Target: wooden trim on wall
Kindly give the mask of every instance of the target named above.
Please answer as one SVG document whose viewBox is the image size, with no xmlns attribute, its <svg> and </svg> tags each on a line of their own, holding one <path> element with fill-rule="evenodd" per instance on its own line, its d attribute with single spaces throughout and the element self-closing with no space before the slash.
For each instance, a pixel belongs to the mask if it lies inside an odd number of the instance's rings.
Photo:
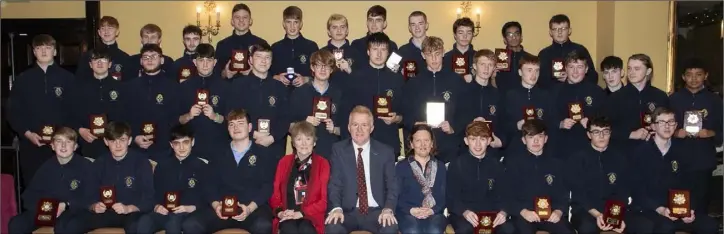
<svg viewBox="0 0 724 234">
<path fill-rule="evenodd" d="M 675 75 L 676 69 L 676 52 L 677 28 L 677 20 L 676 9 L 677 3 L 674 1 L 669 1 L 669 18 L 668 16 L 669 24 L 668 40 L 667 51 L 667 65 L 666 88 L 666 93 L 673 93 L 676 74 Z"/>
<path fill-rule="evenodd" d="M 98 23 L 100 19 L 100 1 L 85 1 L 85 14 L 86 18 L 87 40 L 86 38 L 87 44 L 87 49 L 95 48 L 96 44 L 100 40 L 97 33 Z"/>
</svg>

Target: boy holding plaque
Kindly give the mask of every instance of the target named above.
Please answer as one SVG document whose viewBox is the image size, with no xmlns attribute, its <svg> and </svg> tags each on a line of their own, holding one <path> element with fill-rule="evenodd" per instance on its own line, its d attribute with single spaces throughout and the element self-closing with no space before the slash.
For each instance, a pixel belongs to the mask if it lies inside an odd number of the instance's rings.
<svg viewBox="0 0 724 234">
<path fill-rule="evenodd" d="M 96 44 L 95 50 L 103 49 L 103 50 L 107 51 L 110 57 L 109 60 L 114 62 L 110 68 L 110 77 L 116 80 L 122 80 L 122 75 L 123 67 L 130 56 L 118 47 L 117 39 L 120 33 L 120 26 L 119 22 L 115 17 L 109 16 L 103 16 L 98 20 L 97 27 L 98 25 L 97 34 L 102 43 Z M 92 62 L 92 51 L 88 50 L 82 54 L 78 62 L 82 66 L 78 66 L 75 73 L 76 77 L 89 77 L 93 74 L 93 70 L 83 64 Z"/>
<path fill-rule="evenodd" d="M 89 66 L 92 71 L 92 75 L 85 75 L 76 79 L 76 85 L 79 90 L 72 95 L 75 103 L 72 119 L 74 128 L 78 129 L 78 134 L 82 139 L 80 140 L 81 152 L 85 157 L 96 158 L 101 155 L 107 153 L 108 149 L 103 142 L 103 138 L 105 126 L 111 121 L 116 121 L 123 120 L 125 116 L 124 111 L 124 104 L 122 100 L 126 99 L 126 93 L 120 80 L 113 79 L 108 69 L 116 64 L 106 49 L 98 49 L 89 52 L 90 56 Z"/>
<path fill-rule="evenodd" d="M 679 126 L 675 134 L 675 138 L 681 138 L 688 145 L 689 153 L 689 159 L 692 164 L 691 179 L 693 194 L 698 197 L 692 198 L 701 201 L 700 207 L 694 207 L 699 213 L 706 214 L 708 209 L 708 189 L 712 171 L 716 165 L 716 147 L 722 143 L 722 98 L 716 94 L 707 89 L 706 84 L 708 76 L 708 71 L 704 62 L 698 59 L 691 59 L 685 63 L 684 70 L 682 77 L 685 82 L 685 87 L 670 96 L 671 106 L 676 115 Z"/>
<path fill-rule="evenodd" d="M 7 111 L 8 121 L 13 130 L 19 134 L 19 161 L 24 187 L 28 186 L 38 168 L 47 160 L 53 156 L 52 150 L 46 146 L 51 143 L 53 131 L 57 126 L 65 125 L 69 122 L 67 118 L 71 113 L 73 103 L 68 95 L 74 94 L 74 76 L 53 60 L 57 53 L 55 39 L 46 33 L 34 37 L 32 41 L 33 54 L 36 59 L 36 64 L 23 72 L 16 78 L 9 96 Z"/>
<path fill-rule="evenodd" d="M 453 49 L 444 54 L 442 65 L 444 69 L 452 71 L 457 74 L 465 80 L 465 82 L 470 83 L 473 78 L 471 71 L 473 64 L 473 58 L 475 51 L 471 43 L 473 39 L 475 30 L 475 24 L 469 17 L 463 17 L 455 21 L 453 25 L 453 31 L 455 42 L 453 46 Z"/>
<path fill-rule="evenodd" d="M 509 180 L 510 191 L 509 191 L 511 215 L 515 216 L 514 221 L 516 233 L 534 233 L 540 229 L 552 233 L 574 233 L 568 221 L 569 193 L 563 162 L 558 158 L 551 154 L 549 150 L 544 148 L 548 138 L 546 125 L 540 120 L 534 119 L 525 121 L 521 129 L 523 136 L 521 140 L 526 147 L 526 151 L 516 151 L 516 155 L 506 157 L 506 176 Z"/>
<path fill-rule="evenodd" d="M 456 121 L 456 115 L 463 103 L 464 96 L 467 91 L 464 81 L 451 70 L 443 67 L 444 42 L 440 38 L 431 36 L 426 38 L 422 45 L 422 49 L 426 64 L 426 68 L 420 70 L 417 77 L 408 81 L 405 85 L 403 91 L 406 108 L 404 109 L 405 127 L 410 130 L 415 124 L 427 124 L 433 127 L 433 132 L 438 145 L 438 159 L 444 162 L 448 162 L 457 157 L 459 146 L 461 140 L 460 133 L 464 127 L 469 121 Z"/>
<path fill-rule="evenodd" d="M 339 124 L 343 122 L 344 115 L 338 114 L 342 101 L 342 90 L 335 84 L 328 83 L 332 71 L 335 65 L 335 59 L 333 53 L 327 50 L 320 50 L 313 53 L 310 60 L 312 73 L 314 78 L 312 82 L 305 84 L 299 88 L 294 90 L 291 95 L 289 108 L 290 108 L 291 121 L 305 121 L 313 125 L 317 131 L 315 133 L 317 140 L 313 151 L 325 158 L 331 157 L 332 144 L 340 140 L 340 129 Z M 294 124 L 292 122 L 290 129 Z"/>
<path fill-rule="evenodd" d="M 170 143 L 174 154 L 159 160 L 154 172 L 155 190 L 154 200 L 155 204 L 153 211 L 142 216 L 138 222 L 138 233 L 151 234 L 164 229 L 167 233 L 181 233 L 183 220 L 189 215 L 198 210 L 206 204 L 206 199 L 203 185 L 207 184 L 205 176 L 208 170 L 206 162 L 191 151 L 196 139 L 190 127 L 183 125 L 177 125 L 171 131 L 171 139 Z"/>
<path fill-rule="evenodd" d="M 571 22 L 568 16 L 563 14 L 553 15 L 549 22 L 549 34 L 553 41 L 551 45 L 541 50 L 538 55 L 540 59 L 540 79 L 541 77 L 540 85 L 543 89 L 552 87 L 556 80 L 565 79 L 567 70 L 565 68 L 565 59 L 566 55 L 573 51 L 577 51 L 582 57 L 586 58 L 587 68 L 589 68 L 586 72 L 584 81 L 594 84 L 598 84 L 598 73 L 597 73 L 589 52 L 585 46 L 571 41 L 570 37 L 572 33 Z"/>
<path fill-rule="evenodd" d="M 628 165 L 628 159 L 616 149 L 608 147 L 612 131 L 610 122 L 604 118 L 593 118 L 589 123 L 586 134 L 590 140 L 590 144 L 568 157 L 567 166 L 570 173 L 569 177 L 572 190 L 572 215 L 571 222 L 578 233 L 597 233 L 612 230 L 622 234 L 626 227 L 624 219 L 629 197 L 632 177 Z"/>
<path fill-rule="evenodd" d="M 131 142 L 131 130 L 128 124 L 121 122 L 112 122 L 107 125 L 104 137 L 104 141 L 110 150 L 110 155 L 103 155 L 95 160 L 90 171 L 91 175 L 86 185 L 85 200 L 82 211 L 75 215 L 68 225 L 75 228 L 73 233 L 85 233 L 100 228 L 110 227 L 123 228 L 126 233 L 135 233 L 137 229 L 137 221 L 143 214 L 152 210 L 154 194 L 152 168 L 147 156 L 135 150 L 128 150 Z"/>
<path fill-rule="evenodd" d="M 349 32 L 347 19 L 344 15 L 338 14 L 333 14 L 328 18 L 327 25 L 327 30 L 329 38 L 327 45 L 320 49 L 326 49 L 333 53 L 335 60 L 335 68 L 330 78 L 330 82 L 339 84 L 343 87 L 349 76 L 352 71 L 352 66 L 354 63 L 355 59 L 359 57 L 357 49 L 352 48 L 347 38 Z"/>
<path fill-rule="evenodd" d="M 706 201 L 696 199 L 704 196 L 696 194 L 700 190 L 692 190 L 693 178 L 689 178 L 688 174 L 692 169 L 694 164 L 690 162 L 691 148 L 679 139 L 672 138 L 676 131 L 678 125 L 674 111 L 664 107 L 659 107 L 653 111 L 651 127 L 655 133 L 650 140 L 641 144 L 632 152 L 635 157 L 631 157 L 633 161 L 632 170 L 638 173 L 634 178 L 631 212 L 627 214 L 627 222 L 630 226 L 629 230 L 636 233 L 673 233 L 678 230 L 684 230 L 696 233 L 717 233 L 718 229 L 716 221 L 705 212 L 697 210 L 701 203 Z"/>
<path fill-rule="evenodd" d="M 185 219 L 182 228 L 184 233 L 211 233 L 228 228 L 239 228 L 244 229 L 251 233 L 272 233 L 272 212 L 268 202 L 273 192 L 273 183 L 277 160 L 271 155 L 260 155 L 258 150 L 264 148 L 253 143 L 251 137 L 253 123 L 245 110 L 241 109 L 233 109 L 226 117 L 228 130 L 231 140 L 228 144 L 218 147 L 216 159 L 209 161 L 208 168 L 212 170 L 208 177 L 208 187 L 204 188 L 209 206 L 198 207 L 198 211 L 193 213 Z M 275 82 L 279 81 L 269 79 Z"/>
<path fill-rule="evenodd" d="M 369 47 L 369 35 L 376 33 L 383 33 L 387 26 L 387 10 L 383 6 L 379 5 L 374 5 L 368 9 L 366 16 L 366 26 L 368 31 L 363 37 L 356 39 L 352 41 L 351 45 L 358 53 L 360 57 L 356 58 L 358 62 L 359 61 L 367 61 L 370 57 L 370 53 L 365 53 Z M 398 46 L 395 42 L 390 40 L 388 48 L 388 55 L 398 50 Z M 387 57 L 384 58 L 386 61 Z"/>
<path fill-rule="evenodd" d="M 514 234 L 515 230 L 512 222 L 508 222 L 508 206 L 505 191 L 506 181 L 504 165 L 499 160 L 500 156 L 495 152 L 490 151 L 490 144 L 493 140 L 493 132 L 484 122 L 474 121 L 467 125 L 464 141 L 467 146 L 468 152 L 463 153 L 449 164 L 448 171 L 446 195 L 448 207 L 450 213 L 449 220 L 456 233 L 479 233 L 472 230 L 494 231 L 499 234 Z"/>
<path fill-rule="evenodd" d="M 520 67 L 519 61 L 524 56 L 533 56 L 523 49 L 522 43 L 523 39 L 522 26 L 519 22 L 511 21 L 504 24 L 502 28 L 502 34 L 504 43 L 507 47 L 505 49 L 501 50 L 496 49 L 496 53 L 495 55 L 496 59 L 501 61 L 505 60 L 509 61 L 507 69 L 498 68 L 494 78 L 498 88 L 503 95 L 509 90 L 513 89 L 519 85 L 520 81 L 518 71 Z M 496 67 L 505 67 L 501 65 L 497 65 L 501 62 L 496 63 Z M 501 56 L 502 52 L 507 52 L 506 56 Z"/>
<path fill-rule="evenodd" d="M 290 6 L 283 10 L 283 27 L 285 31 L 285 35 L 283 39 L 273 44 L 272 47 L 273 54 L 281 55 L 285 56 L 274 56 L 272 62 L 270 73 L 274 75 L 274 79 L 279 80 L 288 87 L 290 91 L 310 81 L 311 74 L 310 66 L 311 62 L 310 58 L 312 53 L 320 49 L 315 42 L 304 37 L 301 33 L 303 25 L 303 14 L 301 9 L 296 6 Z"/>
<path fill-rule="evenodd" d="M 584 82 L 585 75 L 588 69 L 586 57 L 574 51 L 569 53 L 565 61 L 567 71 L 566 75 L 567 77 L 566 81 L 559 86 L 555 101 L 560 138 L 558 149 L 561 157 L 565 160 L 571 154 L 575 153 L 581 149 L 588 147 L 588 140 L 586 137 L 586 131 L 589 121 L 596 116 L 600 115 L 600 111 L 605 103 L 606 96 L 603 91 L 598 85 L 588 82 Z"/>
<path fill-rule="evenodd" d="M 426 14 L 421 11 L 413 11 L 408 18 L 408 29 L 411 35 L 408 43 L 400 47 L 399 53 L 403 58 L 403 62 L 400 64 L 403 77 L 407 80 L 416 76 L 418 70 L 422 70 L 425 65 L 424 59 L 422 56 L 422 52 L 421 47 L 422 43 L 427 36 L 429 25 Z"/>
<path fill-rule="evenodd" d="M 251 46 L 257 44 L 268 44 L 265 40 L 257 36 L 252 34 L 250 28 L 254 22 L 252 18 L 250 7 L 243 3 L 238 3 L 232 9 L 230 23 L 233 28 L 233 34 L 221 40 L 217 43 L 216 50 L 218 60 L 213 73 L 220 74 L 222 78 L 230 79 L 238 74 L 247 75 L 250 71 L 250 67 L 248 61 L 251 55 L 250 50 Z"/>
<path fill-rule="evenodd" d="M 126 83 L 127 96 L 124 103 L 131 129 L 134 144 L 143 152 L 153 159 L 159 156 L 165 156 L 170 149 L 168 143 L 169 135 L 171 126 L 178 123 L 182 110 L 180 106 L 180 84 L 174 79 L 168 78 L 169 73 L 161 71 L 161 67 L 165 60 L 161 48 L 156 44 L 146 44 L 141 51 L 143 64 L 141 76 Z"/>
<path fill-rule="evenodd" d="M 183 42 L 185 48 L 182 56 L 173 62 L 174 69 L 169 78 L 176 78 L 180 84 L 181 83 L 189 79 L 191 76 L 196 74 L 196 67 L 193 60 L 197 57 L 197 53 L 198 47 L 201 43 L 202 31 L 198 26 L 194 25 L 188 25 L 183 28 L 182 32 L 182 36 Z M 172 62 L 171 60 L 166 62 Z"/>
<path fill-rule="evenodd" d="M 267 44 L 260 44 L 251 46 L 251 57 L 249 61 L 252 67 L 249 75 L 234 80 L 231 85 L 230 98 L 228 104 L 228 109 L 243 109 L 247 110 L 251 117 L 249 120 L 252 125 L 253 129 L 252 139 L 255 144 L 261 146 L 257 152 L 263 157 L 271 157 L 277 160 L 283 156 L 286 151 L 286 135 L 289 129 L 288 116 L 288 98 L 289 92 L 286 86 L 281 82 L 272 78 L 273 75 L 269 72 L 273 55 L 271 47 Z"/>
<path fill-rule="evenodd" d="M 127 60 L 123 67 L 123 72 L 122 76 L 124 81 L 130 81 L 142 76 L 145 70 L 143 65 L 145 61 L 143 53 L 143 49 L 141 49 L 141 53 L 130 56 Z M 153 44 L 160 48 L 162 34 L 162 30 L 157 24 L 145 24 L 140 30 L 140 36 L 142 47 Z M 164 73 L 173 74 L 174 66 L 173 59 L 165 55 L 160 54 L 159 56 L 162 57 L 162 62 L 160 63 L 159 70 L 163 71 Z"/>
<path fill-rule="evenodd" d="M 222 79 L 219 74 L 212 72 L 216 62 L 214 48 L 210 44 L 202 43 L 196 49 L 196 53 L 193 62 L 198 72 L 190 77 L 187 81 L 181 84 L 183 94 L 181 106 L 182 109 L 188 108 L 189 111 L 178 119 L 181 124 L 189 125 L 195 134 L 194 155 L 211 160 L 212 157 L 214 141 L 218 139 L 225 139 L 227 135 L 224 122 L 224 117 L 229 94 L 228 88 L 229 82 Z"/>
<path fill-rule="evenodd" d="M 390 52 L 390 40 L 388 36 L 383 33 L 372 33 L 367 38 L 367 48 L 366 52 L 370 58 L 363 63 L 356 65 L 354 70 L 344 89 L 345 99 L 343 103 L 343 113 L 350 113 L 353 107 L 360 105 L 364 106 L 373 111 L 375 128 L 372 133 L 372 137 L 393 148 L 396 157 L 400 154 L 401 144 L 399 134 L 399 126 L 403 118 L 402 88 L 405 83 L 400 73 L 396 72 L 385 66 L 385 64 Z M 349 137 L 349 132 L 347 128 L 343 128 L 342 138 Z M 349 120 L 344 116 L 339 126 L 345 126 Z"/>
<path fill-rule="evenodd" d="M 83 208 L 81 199 L 89 178 L 87 173 L 91 168 L 91 162 L 79 155 L 73 154 L 77 147 L 76 142 L 78 135 L 71 128 L 61 127 L 54 132 L 53 139 L 50 145 L 57 156 L 43 163 L 30 184 L 23 192 L 22 197 L 24 205 L 28 210 L 10 219 L 8 226 L 8 232 L 22 234 L 31 233 L 36 229 L 42 226 L 54 226 L 54 233 L 78 233 L 66 225 L 69 217 Z"/>
</svg>

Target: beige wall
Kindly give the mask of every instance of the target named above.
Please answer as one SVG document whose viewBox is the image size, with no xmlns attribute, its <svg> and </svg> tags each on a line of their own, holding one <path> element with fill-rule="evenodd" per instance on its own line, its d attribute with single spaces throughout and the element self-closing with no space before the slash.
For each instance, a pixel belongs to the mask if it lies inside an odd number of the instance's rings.
<svg viewBox="0 0 724 234">
<path fill-rule="evenodd" d="M 0 18 L 5 19 L 37 18 L 85 18 L 85 1 L 29 1 L 27 2 L 13 2 L 4 3 L 5 5 L 0 10 Z"/>
</svg>

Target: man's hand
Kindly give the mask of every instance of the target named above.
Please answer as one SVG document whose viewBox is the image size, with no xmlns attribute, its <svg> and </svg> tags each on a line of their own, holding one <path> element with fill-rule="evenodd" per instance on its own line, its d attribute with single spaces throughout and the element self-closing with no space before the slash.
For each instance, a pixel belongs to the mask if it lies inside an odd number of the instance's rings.
<svg viewBox="0 0 724 234">
<path fill-rule="evenodd" d="M 319 125 L 321 121 L 320 119 L 313 116 L 307 116 L 306 121 L 307 122 L 311 124 L 316 127 L 317 126 Z"/>
<path fill-rule="evenodd" d="M 229 70 L 229 65 L 231 61 L 232 60 L 229 60 L 224 67 L 223 71 L 222 69 L 222 74 L 221 74 L 223 78 L 227 78 L 227 79 L 231 78 L 239 72 Z"/>
<path fill-rule="evenodd" d="M 562 212 L 560 210 L 556 210 L 552 212 L 552 213 L 547 221 L 553 223 L 557 223 L 559 222 L 561 217 L 562 217 Z"/>
<path fill-rule="evenodd" d="M 605 223 L 603 219 L 603 215 L 599 213 L 596 217 L 595 215 L 596 221 L 596 223 L 598 228 L 603 231 L 607 231 L 612 230 L 612 226 L 608 224 Z"/>
<path fill-rule="evenodd" d="M 617 229 L 611 229 L 615 232 L 619 233 L 623 233 L 626 227 L 625 222 L 626 221 L 621 220 L 621 224 L 619 228 Z"/>
<path fill-rule="evenodd" d="M 325 128 L 329 133 L 334 134 L 334 130 L 335 126 L 333 120 L 331 119 L 326 119 L 322 122 L 325 122 Z"/>
<path fill-rule="evenodd" d="M 139 135 L 135 137 L 135 143 L 140 147 L 144 149 L 148 149 L 153 143 L 153 141 L 149 140 L 148 140 L 147 136 L 141 135 Z"/>
<path fill-rule="evenodd" d="M 688 217 L 686 217 L 682 218 L 682 221 L 687 224 L 689 224 L 695 221 L 695 213 L 693 209 L 691 211 L 691 215 Z"/>
<path fill-rule="evenodd" d="M 295 74 L 295 79 L 292 80 L 292 85 L 295 87 L 299 87 L 306 83 L 305 77 L 300 74 L 296 73 Z"/>
<path fill-rule="evenodd" d="M 576 121 L 572 120 L 574 119 L 566 118 L 560 122 L 559 127 L 561 129 L 571 129 L 574 124 L 575 126 Z"/>
<path fill-rule="evenodd" d="M 440 125 L 441 130 L 449 135 L 454 133 L 454 131 L 450 125 L 451 124 L 447 121 L 443 121 Z"/>
<path fill-rule="evenodd" d="M 249 208 L 247 205 L 239 203 L 238 206 L 241 208 L 242 212 L 238 215 L 231 218 L 238 221 L 244 221 L 249 215 L 251 213 Z"/>
<path fill-rule="evenodd" d="M 155 212 L 162 215 L 168 215 L 169 210 L 164 207 L 165 206 L 159 205 L 157 204 L 154 209 L 154 213 Z"/>
<path fill-rule="evenodd" d="M 27 131 L 24 134 L 27 139 L 33 144 L 39 147 L 45 145 L 44 143 L 41 143 L 42 138 L 37 134 L 33 132 Z"/>
<path fill-rule="evenodd" d="M 378 223 L 383 227 L 392 226 L 393 224 L 397 224 L 397 221 L 391 209 L 386 208 L 382 210 L 382 211 L 378 218 Z"/>
<path fill-rule="evenodd" d="M 127 208 L 124 204 L 120 203 L 115 203 L 111 208 L 116 212 L 114 213 L 121 214 L 126 214 L 127 212 Z"/>
<path fill-rule="evenodd" d="M 344 221 L 344 215 L 342 210 L 341 209 L 337 209 L 329 213 L 329 214 L 325 221 L 325 225 L 331 224 L 335 224 L 340 223 L 341 225 Z"/>
<path fill-rule="evenodd" d="M 516 125 L 518 130 L 521 130 L 522 129 L 522 125 L 523 125 L 525 121 L 526 120 L 522 119 L 518 121 Z"/>
<path fill-rule="evenodd" d="M 500 211 L 496 216 L 496 217 L 493 223 L 493 228 L 494 228 L 503 224 L 507 221 L 507 213 L 503 211 Z"/>
<path fill-rule="evenodd" d="M 188 113 L 190 118 L 188 119 L 190 120 L 197 116 L 199 116 L 202 112 L 202 106 L 197 104 L 195 104 L 191 106 Z"/>
<path fill-rule="evenodd" d="M 701 138 L 710 138 L 715 136 L 716 135 L 714 131 L 706 129 L 701 129 L 696 135 L 696 137 Z"/>
<path fill-rule="evenodd" d="M 664 207 L 658 207 L 656 210 L 657 213 L 673 221 L 679 220 L 677 219 L 679 218 L 671 217 L 670 214 L 670 210 L 668 208 Z"/>
<path fill-rule="evenodd" d="M 580 120 L 580 124 L 582 125 L 584 129 L 589 129 L 587 128 L 588 126 L 588 121 L 589 121 L 588 117 L 584 117 L 584 118 Z"/>
<path fill-rule="evenodd" d="M 89 131 L 91 130 L 87 128 L 79 128 L 78 132 L 79 132 L 80 135 L 86 142 L 91 143 L 98 138 L 93 134 Z"/>
<path fill-rule="evenodd" d="M 389 117 L 386 117 L 378 116 L 379 119 L 383 120 L 384 123 L 388 125 L 390 125 L 394 123 L 396 123 L 397 115 L 395 112 L 391 112 L 390 114 L 389 112 Z"/>
<path fill-rule="evenodd" d="M 639 129 L 634 131 L 630 133 L 629 139 L 642 140 L 648 140 L 651 134 L 649 131 L 643 128 L 641 128 Z"/>
<path fill-rule="evenodd" d="M 274 139 L 273 136 L 269 135 L 263 137 L 261 137 L 255 140 L 255 143 L 261 145 L 265 147 L 269 147 L 270 145 L 274 143 Z"/>
<path fill-rule="evenodd" d="M 212 203 L 212 207 L 213 207 L 218 218 L 223 220 L 227 220 L 229 218 L 221 215 L 221 209 L 222 205 L 220 204 L 221 203 L 216 201 Z"/>
<path fill-rule="evenodd" d="M 61 204 L 60 202 L 56 213 L 56 217 L 58 217 L 65 211 L 67 207 L 66 208 L 66 204 L 65 202 L 61 202 Z"/>
<path fill-rule="evenodd" d="M 274 79 L 279 81 L 286 86 L 289 86 L 291 82 L 286 77 L 286 73 L 284 72 L 273 76 Z"/>
<path fill-rule="evenodd" d="M 539 216 L 534 212 L 526 209 L 523 209 L 520 213 L 520 214 L 526 221 L 531 222 L 539 222 L 541 221 Z"/>
<path fill-rule="evenodd" d="M 344 59 L 339 59 L 341 60 L 337 60 L 336 65 L 340 70 L 345 72 L 349 74 L 352 72 L 351 66 L 350 66 L 348 61 Z"/>
<path fill-rule="evenodd" d="M 201 109 L 202 110 L 204 115 L 213 121 L 216 116 L 216 113 L 215 113 L 212 105 L 206 104 L 202 106 Z"/>
<path fill-rule="evenodd" d="M 270 133 L 262 133 L 257 131 L 253 131 L 252 136 L 252 138 L 256 140 L 257 139 L 261 139 L 259 138 L 265 137 L 270 135 Z"/>
<path fill-rule="evenodd" d="M 103 213 L 106 211 L 107 208 L 104 203 L 98 202 L 92 206 L 92 210 L 93 212 L 98 214 Z"/>
<path fill-rule="evenodd" d="M 473 79 L 473 78 L 471 74 L 467 74 L 463 76 L 464 79 L 466 83 L 471 83 Z"/>
<path fill-rule="evenodd" d="M 687 132 L 683 129 L 679 129 L 675 131 L 674 137 L 679 138 L 685 138 L 689 136 L 689 133 Z"/>
<path fill-rule="evenodd" d="M 477 215 L 473 212 L 469 210 L 465 210 L 463 213 L 463 218 L 464 216 L 465 220 L 469 222 L 474 228 L 478 226 L 479 224 L 479 219 Z"/>
<path fill-rule="evenodd" d="M 184 213 L 191 213 L 195 211 L 196 210 L 196 206 L 190 205 L 186 205 L 188 206 L 179 206 L 173 209 L 173 213 L 177 214 Z"/>
</svg>

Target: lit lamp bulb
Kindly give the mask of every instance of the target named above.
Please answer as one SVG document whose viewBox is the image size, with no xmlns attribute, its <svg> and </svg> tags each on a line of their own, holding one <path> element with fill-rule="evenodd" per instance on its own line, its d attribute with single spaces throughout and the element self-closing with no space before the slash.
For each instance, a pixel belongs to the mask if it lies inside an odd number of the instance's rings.
<svg viewBox="0 0 724 234">
<path fill-rule="evenodd" d="M 461 8 L 457 8 L 456 13 L 457 11 L 457 17 L 458 19 L 461 18 L 462 10 Z"/>
<path fill-rule="evenodd" d="M 476 23 L 479 24 L 480 22 L 481 13 L 481 9 L 477 8 L 479 9 L 476 9 L 476 15 L 477 19 Z"/>
<path fill-rule="evenodd" d="M 220 26 L 220 7 L 217 6 L 216 9 L 216 22 L 217 26 Z"/>
<path fill-rule="evenodd" d="M 200 19 L 201 7 L 197 6 L 196 8 L 197 18 L 197 22 L 200 22 Z"/>
</svg>

